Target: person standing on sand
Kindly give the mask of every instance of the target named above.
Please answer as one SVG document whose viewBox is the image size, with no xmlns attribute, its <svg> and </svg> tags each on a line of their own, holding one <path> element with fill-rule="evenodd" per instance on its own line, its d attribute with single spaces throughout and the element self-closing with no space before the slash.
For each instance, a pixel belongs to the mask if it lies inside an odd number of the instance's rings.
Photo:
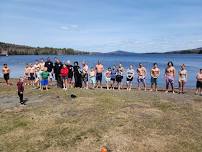
<svg viewBox="0 0 202 152">
<path fill-rule="evenodd" d="M 111 78 L 111 68 L 109 67 L 107 71 L 105 73 L 105 78 L 107 89 L 108 90 L 109 90 Z"/>
<path fill-rule="evenodd" d="M 30 66 L 30 82 L 32 86 L 34 86 L 36 74 L 35 68 L 31 63 Z"/>
<path fill-rule="evenodd" d="M 64 63 L 63 66 L 60 72 L 61 77 L 63 82 L 63 89 L 66 90 L 67 90 L 68 84 L 68 76 L 69 70 Z"/>
<path fill-rule="evenodd" d="M 138 79 L 137 77 L 138 85 L 138 90 L 140 90 L 140 83 L 142 82 L 145 92 L 146 90 L 146 76 L 147 72 L 145 67 L 140 63 L 139 62 L 139 67 L 137 69 Z"/>
<path fill-rule="evenodd" d="M 116 68 L 115 64 L 112 68 L 111 73 L 111 86 L 114 91 L 115 84 L 116 82 L 116 78 L 117 70 L 116 72 Z"/>
<path fill-rule="evenodd" d="M 17 90 L 20 101 L 21 104 L 25 104 L 25 102 L 23 100 L 24 86 L 23 82 L 23 78 L 20 78 L 18 82 L 17 83 Z"/>
<path fill-rule="evenodd" d="M 68 60 L 66 64 L 67 67 L 69 72 L 68 75 L 68 87 L 72 87 L 73 73 L 73 66 L 72 66 L 70 61 Z"/>
<path fill-rule="evenodd" d="M 44 70 L 41 74 L 41 79 L 42 77 L 41 84 L 41 90 L 43 90 L 44 86 L 47 91 L 48 89 L 48 84 L 49 72 L 47 71 L 47 67 L 44 67 Z"/>
<path fill-rule="evenodd" d="M 172 93 L 176 93 L 174 91 L 174 81 L 176 73 L 176 71 L 174 67 L 173 62 L 169 61 L 167 64 L 167 68 L 165 70 L 165 75 L 166 85 L 166 89 L 165 93 L 168 93 L 169 85 L 170 84 L 172 89 Z"/>
<path fill-rule="evenodd" d="M 47 71 L 49 72 L 49 84 L 52 85 L 53 73 L 53 67 L 54 69 L 53 63 L 49 57 L 48 57 L 46 62 L 45 62 L 44 66 L 47 67 Z"/>
<path fill-rule="evenodd" d="M 154 63 L 150 73 L 151 75 L 151 90 L 149 91 L 155 91 L 153 90 L 157 91 L 157 85 L 158 87 L 157 80 L 160 74 L 160 69 L 158 67 L 157 63 Z"/>
<path fill-rule="evenodd" d="M 180 93 L 184 94 L 184 88 L 185 84 L 187 81 L 187 72 L 185 64 L 182 64 L 181 66 L 181 70 L 179 72 L 179 95 Z"/>
<path fill-rule="evenodd" d="M 82 77 L 83 85 L 85 89 L 88 89 L 88 66 L 84 61 L 82 64 Z"/>
<path fill-rule="evenodd" d="M 104 69 L 104 68 L 100 61 L 99 60 L 96 66 L 96 79 L 97 85 L 96 83 L 98 89 L 98 87 L 102 88 L 102 73 Z"/>
<path fill-rule="evenodd" d="M 198 95 L 198 94 L 202 95 L 202 70 L 201 68 L 198 74 L 197 72 L 196 81 L 197 79 L 196 86 L 196 93 L 194 94 Z"/>
<path fill-rule="evenodd" d="M 74 87 L 77 88 L 82 88 L 82 73 L 81 75 L 82 72 L 79 65 L 78 64 L 77 60 L 75 63 L 74 61 L 74 68 L 73 66 L 74 74 L 74 78 L 75 82 Z"/>
<path fill-rule="evenodd" d="M 117 67 L 116 80 L 118 88 L 119 91 L 122 87 L 122 82 L 124 69 L 122 65 L 123 64 L 119 64 L 118 69 Z"/>
<path fill-rule="evenodd" d="M 63 64 L 62 63 L 59 59 L 55 58 L 54 71 L 55 75 L 55 79 L 57 82 L 57 87 L 61 87 L 62 89 L 62 81 L 60 75 L 60 71 L 62 67 Z"/>
<path fill-rule="evenodd" d="M 135 72 L 133 68 L 133 65 L 129 65 L 131 66 L 127 69 L 126 78 L 126 82 L 128 92 L 129 91 L 131 91 L 132 83 L 132 82 L 134 78 Z"/>
<path fill-rule="evenodd" d="M 94 68 L 92 66 L 89 73 L 89 82 L 91 86 L 91 88 L 93 88 L 94 90 L 96 83 L 96 72 Z"/>
<path fill-rule="evenodd" d="M 7 64 L 3 64 L 2 72 L 3 74 L 4 79 L 7 85 L 9 85 L 10 73 L 10 69 Z"/>
</svg>

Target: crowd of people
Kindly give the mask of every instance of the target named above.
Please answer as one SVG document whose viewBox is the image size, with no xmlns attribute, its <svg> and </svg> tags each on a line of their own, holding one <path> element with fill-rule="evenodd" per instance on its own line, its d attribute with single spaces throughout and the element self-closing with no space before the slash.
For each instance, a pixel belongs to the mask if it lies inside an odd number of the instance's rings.
<svg viewBox="0 0 202 152">
<path fill-rule="evenodd" d="M 96 65 L 89 68 L 86 62 L 81 62 L 81 67 L 77 61 L 72 64 L 69 60 L 62 63 L 57 57 L 53 63 L 50 58 L 47 58 L 46 62 L 42 59 L 38 60 L 33 64 L 28 64 L 25 66 L 24 75 L 25 76 L 21 77 L 17 85 L 19 90 L 18 93 L 21 100 L 24 89 L 24 85 L 31 85 L 42 90 L 48 90 L 48 86 L 53 86 L 53 79 L 55 79 L 57 83 L 57 87 L 63 88 L 65 90 L 72 87 L 79 88 L 86 88 L 84 89 L 93 88 L 102 88 L 103 86 L 102 82 L 105 81 L 106 86 L 107 90 L 116 88 L 120 90 L 124 88 L 123 86 L 125 86 L 123 82 L 124 76 L 126 76 L 126 88 L 129 92 L 132 87 L 132 83 L 137 76 L 137 87 L 140 91 L 142 86 L 145 91 L 148 89 L 146 83 L 147 71 L 143 64 L 139 63 L 139 67 L 135 70 L 133 65 L 130 65 L 126 70 L 122 64 L 112 66 L 105 69 L 101 62 L 99 60 Z M 165 70 L 164 74 L 166 85 L 165 93 L 168 93 L 170 86 L 172 93 L 175 93 L 174 86 L 175 78 L 178 73 L 179 94 L 184 92 L 185 85 L 187 81 L 188 73 L 186 69 L 186 65 L 182 63 L 180 71 L 177 73 L 173 63 L 169 61 Z M 158 79 L 161 73 L 157 63 L 154 63 L 150 71 L 151 83 L 150 87 L 150 91 L 158 91 Z M 200 69 L 196 76 L 196 94 L 202 95 L 202 69 Z M 9 84 L 9 78 L 10 70 L 7 64 L 4 64 L 2 70 L 5 81 L 8 86 Z"/>
</svg>

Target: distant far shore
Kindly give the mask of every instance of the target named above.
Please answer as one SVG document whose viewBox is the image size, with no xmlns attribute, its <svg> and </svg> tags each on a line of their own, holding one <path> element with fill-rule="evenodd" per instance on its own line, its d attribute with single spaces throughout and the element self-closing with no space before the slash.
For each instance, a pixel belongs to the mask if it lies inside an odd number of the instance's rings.
<svg viewBox="0 0 202 152">
<path fill-rule="evenodd" d="M 62 48 L 44 47 L 33 47 L 24 45 L 20 45 L 8 43 L 0 42 L 0 56 L 17 55 L 126 55 L 145 54 L 202 54 L 202 47 L 194 49 L 180 50 L 176 51 L 162 52 L 154 52 L 142 53 L 138 53 L 126 51 L 121 50 L 104 53 L 96 52 L 83 51 L 77 50 L 70 48 Z"/>
</svg>

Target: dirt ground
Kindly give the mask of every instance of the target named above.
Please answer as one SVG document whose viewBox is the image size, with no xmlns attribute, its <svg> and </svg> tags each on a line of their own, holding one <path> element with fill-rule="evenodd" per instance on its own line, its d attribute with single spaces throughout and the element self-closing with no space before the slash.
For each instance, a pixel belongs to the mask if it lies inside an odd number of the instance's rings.
<svg viewBox="0 0 202 152">
<path fill-rule="evenodd" d="M 10 86 L 6 86 L 0 83 L 0 151 L 7 152 L 99 152 L 102 146 L 107 145 L 112 152 L 202 152 L 202 97 L 194 95 L 193 90 L 183 95 L 159 92 L 148 92 L 133 90 L 131 92 L 114 90 L 97 89 L 93 90 L 79 89 L 69 89 L 66 91 L 52 87 L 47 91 L 40 91 L 29 86 L 25 88 L 25 97 L 27 101 L 26 105 L 20 105 L 17 96 L 15 85 Z M 75 99 L 70 98 L 72 93 L 77 96 Z"/>
</svg>

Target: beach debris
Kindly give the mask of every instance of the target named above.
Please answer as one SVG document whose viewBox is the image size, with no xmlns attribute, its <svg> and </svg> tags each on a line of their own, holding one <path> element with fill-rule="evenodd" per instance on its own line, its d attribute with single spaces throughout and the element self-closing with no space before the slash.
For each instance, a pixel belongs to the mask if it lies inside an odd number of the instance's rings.
<svg viewBox="0 0 202 152">
<path fill-rule="evenodd" d="M 111 152 L 111 151 L 108 144 L 107 145 L 102 147 L 101 150 L 101 152 Z"/>
<path fill-rule="evenodd" d="M 73 94 L 71 94 L 70 97 L 72 98 L 76 98 L 77 96 Z"/>
</svg>

